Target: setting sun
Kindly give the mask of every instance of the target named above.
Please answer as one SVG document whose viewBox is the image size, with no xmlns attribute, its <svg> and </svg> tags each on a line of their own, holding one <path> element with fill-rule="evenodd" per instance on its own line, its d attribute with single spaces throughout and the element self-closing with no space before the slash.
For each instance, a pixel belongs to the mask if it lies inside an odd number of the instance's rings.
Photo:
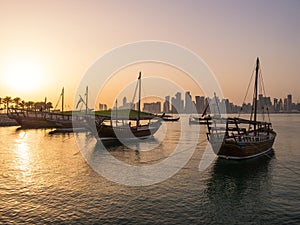
<svg viewBox="0 0 300 225">
<path fill-rule="evenodd" d="M 38 89 L 40 89 L 42 84 L 42 76 L 43 70 L 41 66 L 38 62 L 39 61 L 28 58 L 20 58 L 11 61 L 6 64 L 5 75 L 5 79 L 7 86 L 11 88 L 12 89 L 20 91 L 30 91 Z"/>
</svg>

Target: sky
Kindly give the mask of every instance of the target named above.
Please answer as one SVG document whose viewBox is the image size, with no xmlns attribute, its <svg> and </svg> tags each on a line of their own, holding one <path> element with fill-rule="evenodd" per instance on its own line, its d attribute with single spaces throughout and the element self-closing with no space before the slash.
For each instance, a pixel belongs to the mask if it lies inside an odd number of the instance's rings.
<svg viewBox="0 0 300 225">
<path fill-rule="evenodd" d="M 236 104 L 242 103 L 255 63 L 256 57 L 260 57 L 266 92 L 267 96 L 283 98 L 292 93 L 294 102 L 300 102 L 300 90 L 298 86 L 300 82 L 300 1 L 296 0 L 219 0 L 204 1 L 198 0 L 128 0 L 92 1 L 70 0 L 28 1 L 0 0 L 0 97 L 10 96 L 14 97 L 18 96 L 26 100 L 43 101 L 45 97 L 55 104 L 63 86 L 65 89 L 66 105 L 71 107 L 75 96 L 76 90 L 83 76 L 93 63 L 103 55 L 113 49 L 128 43 L 146 40 L 157 40 L 169 42 L 183 46 L 198 55 L 207 65 L 215 75 L 223 92 L 224 97 L 228 98 Z M 151 70 L 140 65 L 139 69 L 145 71 L 146 75 L 161 74 L 173 80 L 174 75 L 168 73 L 177 73 L 174 69 Z M 193 84 L 189 85 L 185 83 L 183 88 L 190 91 L 194 95 L 202 94 Z M 113 95 L 109 93 L 103 93 L 101 101 L 113 102 Z M 124 70 L 120 76 L 132 79 L 136 78 L 138 71 L 132 77 L 128 75 L 128 71 L 135 73 L 135 70 Z M 184 83 L 186 75 L 178 73 L 176 77 L 176 81 Z M 109 87 L 118 87 L 112 83 Z"/>
</svg>

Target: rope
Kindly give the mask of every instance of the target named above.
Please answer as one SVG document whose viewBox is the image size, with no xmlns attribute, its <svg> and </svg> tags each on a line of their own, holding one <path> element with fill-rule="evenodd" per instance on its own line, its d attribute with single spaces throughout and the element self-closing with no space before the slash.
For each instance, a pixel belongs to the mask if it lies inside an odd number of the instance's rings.
<svg viewBox="0 0 300 225">
<path fill-rule="evenodd" d="M 247 90 L 243 100 L 243 103 L 241 104 L 244 104 L 249 91 L 250 85 L 252 82 L 253 77 L 255 69 L 254 71 L 253 69 L 252 74 L 250 80 L 248 84 Z M 240 116 L 240 114 L 242 110 L 242 107 L 240 111 L 239 110 L 238 119 Z"/>
<path fill-rule="evenodd" d="M 264 82 L 262 74 L 262 68 L 260 68 L 260 73 L 259 74 L 261 79 L 259 80 L 261 80 L 261 84 L 263 95 L 266 96 L 266 94 L 264 86 Z M 271 122 L 268 108 L 267 106 L 267 113 L 269 122 Z M 267 105 L 265 99 L 264 101 L 265 105 Z"/>
<path fill-rule="evenodd" d="M 60 102 L 62 94 L 62 92 L 59 96 L 58 100 L 54 108 L 55 111 L 57 107 Z"/>
<path fill-rule="evenodd" d="M 135 99 L 138 86 L 138 83 L 140 82 L 137 82 L 134 93 L 131 103 L 131 106 L 134 105 L 134 101 Z"/>
</svg>

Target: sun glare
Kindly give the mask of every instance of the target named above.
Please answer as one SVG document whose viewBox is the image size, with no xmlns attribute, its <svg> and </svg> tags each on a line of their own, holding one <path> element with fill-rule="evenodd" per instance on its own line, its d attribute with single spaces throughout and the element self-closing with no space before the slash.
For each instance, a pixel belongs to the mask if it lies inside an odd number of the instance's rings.
<svg viewBox="0 0 300 225">
<path fill-rule="evenodd" d="M 42 75 L 43 71 L 41 65 L 36 61 L 28 59 L 18 59 L 20 60 L 15 60 L 10 62 L 6 65 L 5 76 L 6 83 L 9 88 L 20 91 L 33 91 L 37 89 L 40 89 L 42 84 Z"/>
</svg>

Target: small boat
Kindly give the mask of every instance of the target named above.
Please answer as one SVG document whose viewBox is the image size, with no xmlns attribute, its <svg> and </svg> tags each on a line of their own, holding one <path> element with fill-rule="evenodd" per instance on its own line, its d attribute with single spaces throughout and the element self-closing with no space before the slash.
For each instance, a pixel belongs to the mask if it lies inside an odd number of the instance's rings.
<svg viewBox="0 0 300 225">
<path fill-rule="evenodd" d="M 213 119 L 213 124 L 207 125 L 208 129 L 207 137 L 215 153 L 220 157 L 228 159 L 246 159 L 256 157 L 268 153 L 273 150 L 272 147 L 277 133 L 272 128 L 272 122 L 259 121 L 257 120 L 258 96 L 258 81 L 260 74 L 260 63 L 258 57 L 256 61 L 254 91 L 252 108 L 253 108 L 250 119 L 243 119 L 238 117 L 222 118 Z M 217 126 L 218 122 L 222 126 Z"/>
<path fill-rule="evenodd" d="M 120 116 L 121 112 L 118 112 L 117 106 L 115 112 L 108 115 L 96 115 L 98 114 L 87 116 L 87 128 L 93 133 L 97 140 L 105 141 L 110 140 L 118 139 L 119 140 L 127 140 L 139 138 L 145 138 L 153 136 L 160 127 L 161 125 L 161 120 L 157 119 L 155 121 L 151 121 L 156 118 L 153 114 L 141 113 L 140 109 L 141 101 L 141 73 L 139 73 L 138 82 L 137 84 L 139 88 L 139 95 L 138 108 L 137 112 L 133 110 L 128 110 L 122 115 L 127 114 L 126 116 Z"/>
<path fill-rule="evenodd" d="M 212 116 L 211 116 L 208 114 L 207 113 L 208 107 L 209 109 L 209 104 L 207 104 L 201 116 L 201 117 L 193 115 L 190 115 L 189 120 L 189 125 L 198 124 L 203 125 L 207 125 L 213 123 L 211 122 L 212 120 Z M 215 115 L 213 116 L 214 118 L 220 115 Z"/>
<path fill-rule="evenodd" d="M 201 117 L 193 116 L 191 115 L 189 118 L 189 123 L 190 125 L 194 124 L 198 124 L 203 125 L 211 124 L 212 122 L 211 123 L 212 117 L 210 115 L 202 116 Z"/>
<path fill-rule="evenodd" d="M 167 115 L 164 113 L 160 116 L 158 116 L 162 118 L 162 120 L 169 122 L 174 122 L 179 121 L 180 117 L 179 116 L 177 117 L 173 117 L 173 115 Z"/>
</svg>

